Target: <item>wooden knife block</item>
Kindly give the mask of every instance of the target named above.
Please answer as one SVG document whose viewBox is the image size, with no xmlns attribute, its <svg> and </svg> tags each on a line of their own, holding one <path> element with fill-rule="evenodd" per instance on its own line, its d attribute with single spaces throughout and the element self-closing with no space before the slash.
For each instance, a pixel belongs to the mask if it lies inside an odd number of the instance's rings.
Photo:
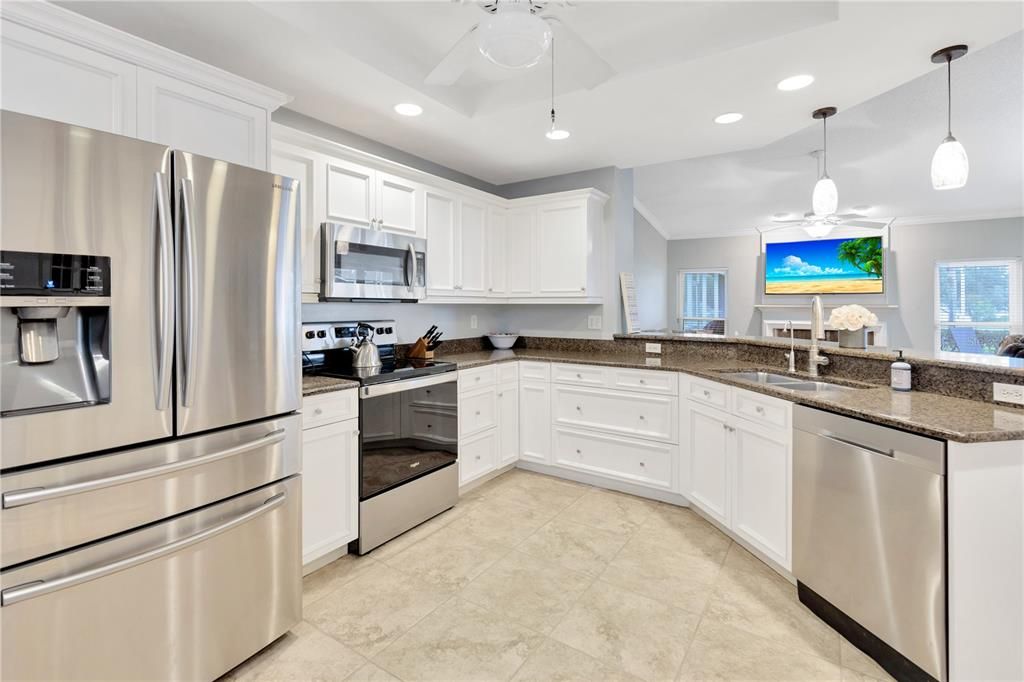
<svg viewBox="0 0 1024 682">
<path fill-rule="evenodd" d="M 426 341 L 422 338 L 420 338 L 407 353 L 407 358 L 414 359 L 433 359 L 435 352 L 427 350 L 427 346 Z"/>
</svg>

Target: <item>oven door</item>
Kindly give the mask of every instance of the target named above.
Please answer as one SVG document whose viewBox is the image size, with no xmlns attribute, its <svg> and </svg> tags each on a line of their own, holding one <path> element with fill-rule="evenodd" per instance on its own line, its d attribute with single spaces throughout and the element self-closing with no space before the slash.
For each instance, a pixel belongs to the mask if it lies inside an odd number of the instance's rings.
<svg viewBox="0 0 1024 682">
<path fill-rule="evenodd" d="M 446 372 L 441 374 L 362 387 L 360 394 L 360 500 L 365 501 L 443 468 L 456 464 L 458 455 L 458 433 L 457 372 Z"/>
<path fill-rule="evenodd" d="M 336 223 L 323 223 L 321 227 L 322 257 L 321 300 L 382 300 L 417 301 L 425 297 L 426 283 L 425 258 L 426 240 Z"/>
</svg>

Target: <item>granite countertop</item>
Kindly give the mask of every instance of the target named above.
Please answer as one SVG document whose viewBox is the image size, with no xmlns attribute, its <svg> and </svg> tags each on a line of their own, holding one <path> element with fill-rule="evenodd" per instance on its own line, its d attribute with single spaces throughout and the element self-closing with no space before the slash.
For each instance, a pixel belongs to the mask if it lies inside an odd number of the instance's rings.
<svg viewBox="0 0 1024 682">
<path fill-rule="evenodd" d="M 304 375 L 302 379 L 302 395 L 307 396 L 321 394 L 336 391 L 356 388 L 360 385 L 358 381 L 334 377 L 315 375 Z"/>
<path fill-rule="evenodd" d="M 823 395 L 800 393 L 777 387 L 723 377 L 720 373 L 764 367 L 754 363 L 734 360 L 689 358 L 661 359 L 660 366 L 649 364 L 647 355 L 629 352 L 605 353 L 522 349 L 503 351 L 486 351 L 437 356 L 438 360 L 454 362 L 462 369 L 513 360 L 530 360 L 563 363 L 574 363 L 681 372 L 777 397 L 796 403 L 854 417 L 924 435 L 962 443 L 1015 440 L 1024 440 L 1024 409 L 918 391 L 904 392 L 893 391 L 889 387 L 845 381 L 840 378 L 823 377 L 836 383 L 871 387 Z M 781 368 L 771 368 L 775 372 L 782 373 Z"/>
</svg>

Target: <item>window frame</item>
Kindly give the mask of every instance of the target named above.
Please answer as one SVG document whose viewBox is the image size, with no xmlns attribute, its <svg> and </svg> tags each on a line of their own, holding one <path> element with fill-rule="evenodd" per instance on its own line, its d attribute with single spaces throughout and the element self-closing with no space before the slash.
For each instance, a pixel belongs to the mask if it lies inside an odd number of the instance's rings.
<svg viewBox="0 0 1024 682">
<path fill-rule="evenodd" d="M 721 321 L 723 326 L 723 331 L 721 335 L 715 334 L 707 334 L 711 336 L 727 336 L 729 331 L 728 314 L 728 268 L 714 267 L 712 268 L 687 268 L 679 269 L 677 273 L 677 316 L 676 321 L 678 330 L 681 334 L 685 328 L 685 321 L 702 321 L 706 322 Z M 685 290 L 686 274 L 707 274 L 722 275 L 723 279 L 722 290 L 722 306 L 723 318 L 717 318 L 685 317 L 686 294 Z"/>
<path fill-rule="evenodd" d="M 933 280 L 933 346 L 936 353 L 950 353 L 965 354 L 961 351 L 941 351 L 942 329 L 953 327 L 968 327 L 998 329 L 1008 327 L 1011 334 L 1020 333 L 1024 324 L 1024 295 L 1022 295 L 1022 260 L 1018 258 L 992 258 L 988 259 L 962 259 L 936 260 L 934 265 Z M 1010 279 L 1009 288 L 1009 307 L 1010 318 L 1008 322 L 945 322 L 940 320 L 941 308 L 940 271 L 944 267 L 954 266 L 965 267 L 998 266 L 1008 266 Z"/>
</svg>

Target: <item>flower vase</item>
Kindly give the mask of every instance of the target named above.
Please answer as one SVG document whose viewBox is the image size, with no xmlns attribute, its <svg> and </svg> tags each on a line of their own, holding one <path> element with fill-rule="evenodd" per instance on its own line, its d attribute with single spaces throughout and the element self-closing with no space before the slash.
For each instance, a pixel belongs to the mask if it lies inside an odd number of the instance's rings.
<svg viewBox="0 0 1024 682">
<path fill-rule="evenodd" d="M 838 330 L 839 343 L 839 347 L 843 348 L 858 349 L 866 349 L 866 343 L 867 331 L 865 327 L 857 330 L 848 330 L 842 329 Z"/>
</svg>

